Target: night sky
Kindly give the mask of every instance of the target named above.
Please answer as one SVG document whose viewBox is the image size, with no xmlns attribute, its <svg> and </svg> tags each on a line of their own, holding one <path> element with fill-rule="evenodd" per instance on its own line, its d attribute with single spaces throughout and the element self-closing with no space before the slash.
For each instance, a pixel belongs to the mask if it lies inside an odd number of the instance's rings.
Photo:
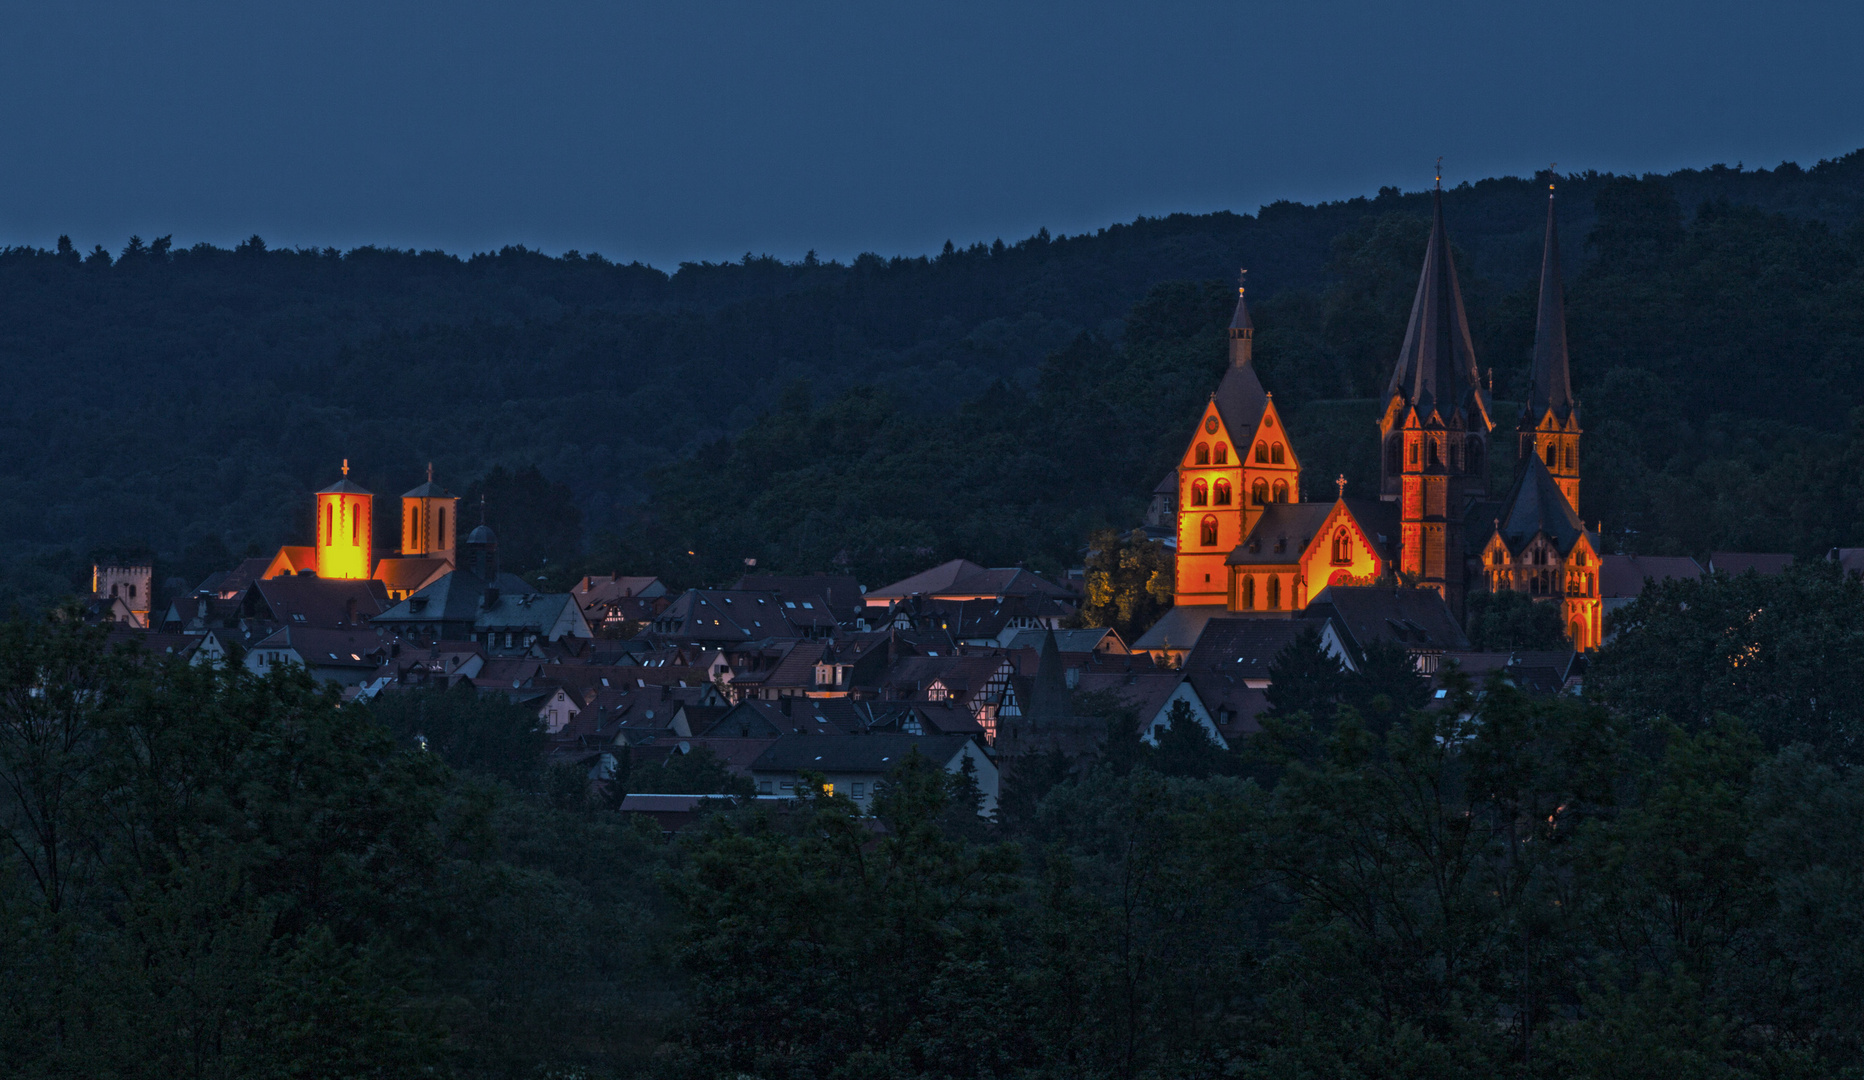
<svg viewBox="0 0 1864 1080">
<path fill-rule="evenodd" d="M 787 257 L 932 252 L 944 243 L 1084 230 L 1145 214 L 1254 208 L 1280 197 L 1310 201 L 1428 186 L 1432 160 L 1443 155 L 1446 183 L 1545 168 L 1650 172 L 1722 162 L 1756 167 L 1842 155 L 1864 144 L 1864 3 L 1116 3 L 439 3 L 5 3 L 0 13 L 0 244 L 51 245 L 60 233 L 118 251 L 131 233 L 229 245 L 256 231 L 273 246 L 388 245 L 468 252 L 515 243 L 672 265 L 757 252 Z"/>
</svg>

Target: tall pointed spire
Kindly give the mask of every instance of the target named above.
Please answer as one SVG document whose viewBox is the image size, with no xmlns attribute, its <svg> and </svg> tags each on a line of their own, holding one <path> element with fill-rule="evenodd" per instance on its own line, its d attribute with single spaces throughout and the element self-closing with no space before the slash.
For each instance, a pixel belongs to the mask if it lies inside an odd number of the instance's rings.
<svg viewBox="0 0 1864 1080">
<path fill-rule="evenodd" d="M 1551 410 L 1558 421 L 1564 422 L 1572 412 L 1574 403 L 1571 387 L 1556 220 L 1554 187 L 1550 177 L 1546 230 L 1530 388 L 1526 419 L 1537 423 Z"/>
<path fill-rule="evenodd" d="M 1460 410 L 1468 428 L 1485 432 L 1493 428 L 1486 394 L 1482 388 L 1470 331 L 1444 223 L 1440 187 L 1433 192 L 1433 222 L 1404 341 L 1388 387 L 1387 398 L 1400 397 L 1426 415 L 1434 408 L 1447 423 Z"/>
<path fill-rule="evenodd" d="M 1252 361 L 1253 347 L 1253 325 L 1244 299 L 1247 269 L 1242 269 L 1239 273 L 1238 298 L 1228 332 L 1232 366 L 1239 368 L 1249 365 Z"/>
</svg>

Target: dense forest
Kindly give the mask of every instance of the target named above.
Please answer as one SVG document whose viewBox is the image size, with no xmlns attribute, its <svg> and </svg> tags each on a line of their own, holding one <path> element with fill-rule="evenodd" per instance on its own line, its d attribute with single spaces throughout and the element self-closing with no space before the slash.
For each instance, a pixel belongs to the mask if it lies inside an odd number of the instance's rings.
<svg viewBox="0 0 1864 1080">
<path fill-rule="evenodd" d="M 118 251 L 14 248 L 0 253 L 0 366 L 7 421 L 0 442 L 0 599 L 38 607 L 80 585 L 93 554 L 153 555 L 160 577 L 187 581 L 227 557 L 304 538 L 312 492 L 348 457 L 363 485 L 390 497 L 418 482 L 428 461 L 455 491 L 505 489 L 486 514 L 524 550 L 525 569 L 564 575 L 582 566 L 662 574 L 678 584 L 727 579 L 750 557 L 777 569 L 845 565 L 874 580 L 950 555 L 1051 567 L 1073 563 L 1092 528 L 1132 525 L 1223 362 L 1218 334 L 1238 266 L 1249 266 L 1264 382 L 1291 413 L 1308 475 L 1366 480 L 1372 404 L 1401 336 L 1422 247 L 1429 194 L 1385 191 L 1318 207 L 1278 202 L 1254 213 L 1146 218 L 1083 235 L 951 246 L 934 257 L 683 265 L 674 273 L 578 253 L 279 250 L 256 237 L 232 250 L 133 238 Z M 1583 513 L 1625 550 L 1697 552 L 1716 547 L 1809 551 L 1864 541 L 1863 433 L 1853 418 L 1864 362 L 1864 152 L 1806 169 L 1718 167 L 1638 178 L 1585 174 L 1560 179 L 1575 374 L 1589 428 Z M 1529 348 L 1545 186 L 1538 179 L 1501 178 L 1457 185 L 1443 196 L 1481 356 L 1504 400 L 1519 393 Z M 549 507 L 550 524 L 533 537 L 520 507 Z"/>
<path fill-rule="evenodd" d="M 1074 705 L 1107 717 L 1105 752 L 1092 764 L 1038 758 L 1017 763 L 994 821 L 979 817 L 977 779 L 909 757 L 882 787 L 871 815 L 820 789 L 790 803 L 722 803 L 672 838 L 544 762 L 532 711 L 467 689 L 418 691 L 348 708 L 289 666 L 268 675 L 112 652 L 77 618 L 0 626 L 0 1057 L 8 1077 L 832 1078 L 1457 1078 L 1806 1080 L 1864 1075 L 1864 771 L 1856 767 L 1864 720 L 1864 583 L 1819 560 L 1777 576 L 1662 583 L 1624 611 L 1620 636 L 1594 659 L 1586 700 L 1539 698 L 1451 677 L 1437 700 L 1399 649 L 1373 650 L 1348 674 L 1307 634 L 1277 658 L 1264 733 L 1225 751 L 1187 719 L 1152 747 L 1137 741 L 1135 718 L 1086 693 Z M 627 764 L 616 790 L 731 791 L 718 760 L 696 752 L 677 767 Z"/>
</svg>

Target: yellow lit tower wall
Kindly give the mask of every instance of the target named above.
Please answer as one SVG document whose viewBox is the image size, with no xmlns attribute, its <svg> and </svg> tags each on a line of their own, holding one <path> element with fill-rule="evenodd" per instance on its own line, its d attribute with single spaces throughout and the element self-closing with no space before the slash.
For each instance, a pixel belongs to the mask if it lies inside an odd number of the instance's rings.
<svg viewBox="0 0 1864 1080">
<path fill-rule="evenodd" d="M 434 483 L 430 465 L 427 482 L 402 496 L 402 553 L 409 556 L 450 555 L 456 547 L 458 498 Z"/>
<path fill-rule="evenodd" d="M 1240 287 L 1238 301 L 1229 331 L 1230 366 L 1202 413 L 1178 467 L 1178 512 L 1175 569 L 1176 605 L 1233 605 L 1233 575 L 1225 560 L 1244 540 L 1269 503 L 1299 501 L 1299 467 L 1271 398 L 1263 391 L 1252 364 L 1253 329 Z"/>
<path fill-rule="evenodd" d="M 345 477 L 336 484 L 317 493 L 316 571 L 319 577 L 342 580 L 364 580 L 371 576 L 373 558 L 373 494 L 347 479 L 348 465 L 344 464 Z"/>
</svg>

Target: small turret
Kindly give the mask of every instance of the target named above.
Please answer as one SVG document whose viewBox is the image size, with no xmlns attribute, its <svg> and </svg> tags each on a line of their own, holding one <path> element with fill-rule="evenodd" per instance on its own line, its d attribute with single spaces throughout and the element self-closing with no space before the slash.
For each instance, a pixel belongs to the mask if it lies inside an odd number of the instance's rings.
<svg viewBox="0 0 1864 1080">
<path fill-rule="evenodd" d="M 373 567 L 373 494 L 348 479 L 350 466 L 345 458 L 342 466 L 343 478 L 316 493 L 316 518 L 315 567 L 317 576 L 328 579 L 347 580 L 362 580 L 370 578 Z"/>
<path fill-rule="evenodd" d="M 1228 332 L 1231 367 L 1240 368 L 1250 365 L 1253 358 L 1253 325 L 1244 299 L 1246 270 L 1239 272 L 1238 298 Z"/>
</svg>

